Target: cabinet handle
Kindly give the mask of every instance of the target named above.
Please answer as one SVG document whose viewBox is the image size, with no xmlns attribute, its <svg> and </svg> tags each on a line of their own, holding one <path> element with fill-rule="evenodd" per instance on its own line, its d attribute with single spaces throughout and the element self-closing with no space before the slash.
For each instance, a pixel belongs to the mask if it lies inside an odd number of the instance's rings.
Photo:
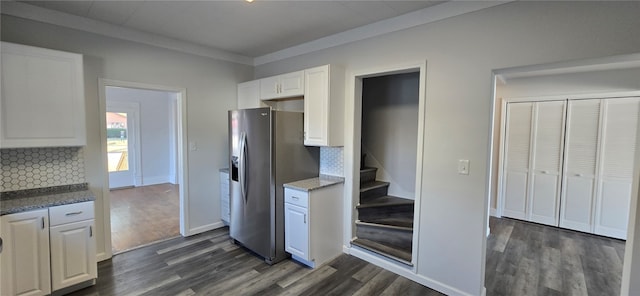
<svg viewBox="0 0 640 296">
<path fill-rule="evenodd" d="M 292 199 L 299 200 L 299 197 L 295 196 L 292 196 Z"/>
<path fill-rule="evenodd" d="M 550 172 L 548 171 L 544 170 L 540 172 L 543 174 L 547 174 Z"/>
<path fill-rule="evenodd" d="M 41 218 L 42 229 L 46 228 L 45 227 L 45 219 L 46 218 L 42 217 Z"/>
<path fill-rule="evenodd" d="M 93 235 L 92 226 L 90 226 L 89 231 L 90 229 L 89 233 L 89 237 L 92 237 Z"/>
<path fill-rule="evenodd" d="M 574 176 L 581 177 L 584 175 L 579 173 L 578 174 L 574 174 L 576 175 Z"/>
<path fill-rule="evenodd" d="M 67 213 L 64 215 L 69 216 L 78 215 L 83 213 L 83 211 L 76 211 L 78 212 L 73 212 Z"/>
<path fill-rule="evenodd" d="M 3 241 L 1 237 L 0 238 L 0 255 L 2 253 L 3 245 Z"/>
<path fill-rule="evenodd" d="M 304 218 L 303 218 L 305 225 L 307 223 L 306 218 L 306 216 L 308 215 L 304 214 Z"/>
</svg>

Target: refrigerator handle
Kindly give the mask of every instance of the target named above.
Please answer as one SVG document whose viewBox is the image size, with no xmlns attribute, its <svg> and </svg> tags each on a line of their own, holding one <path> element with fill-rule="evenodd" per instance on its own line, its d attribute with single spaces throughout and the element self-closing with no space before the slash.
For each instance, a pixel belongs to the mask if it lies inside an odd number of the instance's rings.
<svg viewBox="0 0 640 296">
<path fill-rule="evenodd" d="M 246 190 L 247 192 L 246 183 L 246 151 L 247 147 L 246 138 L 246 133 L 242 132 L 240 142 L 240 149 L 239 170 L 239 174 L 238 178 L 239 180 L 241 193 L 246 205 L 247 201 L 247 197 Z"/>
</svg>

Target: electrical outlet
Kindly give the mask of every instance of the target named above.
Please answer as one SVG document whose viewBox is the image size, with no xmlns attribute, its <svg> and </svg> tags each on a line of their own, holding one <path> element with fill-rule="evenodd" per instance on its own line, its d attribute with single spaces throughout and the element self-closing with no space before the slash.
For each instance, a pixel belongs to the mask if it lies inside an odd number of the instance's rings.
<svg viewBox="0 0 640 296">
<path fill-rule="evenodd" d="M 469 160 L 461 159 L 458 163 L 458 174 L 465 175 L 469 175 Z"/>
</svg>

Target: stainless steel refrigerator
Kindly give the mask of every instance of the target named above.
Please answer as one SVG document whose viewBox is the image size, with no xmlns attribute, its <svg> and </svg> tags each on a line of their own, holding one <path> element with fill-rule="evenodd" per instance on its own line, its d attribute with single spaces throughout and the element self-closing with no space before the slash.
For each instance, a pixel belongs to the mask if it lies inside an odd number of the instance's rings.
<svg viewBox="0 0 640 296">
<path fill-rule="evenodd" d="M 230 235 L 232 239 L 264 258 L 267 263 L 273 264 L 287 257 L 284 248 L 284 196 L 283 183 L 314 177 L 319 175 L 319 148 L 303 146 L 303 114 L 298 112 L 275 111 L 268 108 L 229 110 L 230 192 Z"/>
</svg>

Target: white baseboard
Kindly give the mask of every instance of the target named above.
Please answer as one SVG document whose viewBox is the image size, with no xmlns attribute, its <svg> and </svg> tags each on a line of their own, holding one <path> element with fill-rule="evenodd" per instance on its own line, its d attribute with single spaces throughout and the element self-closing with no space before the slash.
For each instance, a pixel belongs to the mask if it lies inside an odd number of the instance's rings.
<svg viewBox="0 0 640 296">
<path fill-rule="evenodd" d="M 186 233 L 182 235 L 186 236 L 190 236 L 208 231 L 220 228 L 225 226 L 225 225 L 221 220 L 217 222 L 189 229 Z"/>
<path fill-rule="evenodd" d="M 97 262 L 98 262 L 110 259 L 111 258 L 110 254 L 108 254 L 105 252 L 100 252 L 102 253 L 97 253 L 96 256 Z"/>
<path fill-rule="evenodd" d="M 354 256 L 364 260 L 370 263 L 407 278 L 430 288 L 450 296 L 473 296 L 472 294 L 466 293 L 448 285 L 416 273 L 410 268 L 400 266 L 391 262 L 387 259 L 356 247 L 351 247 L 348 253 Z"/>
<path fill-rule="evenodd" d="M 154 185 L 159 184 L 168 183 L 172 183 L 169 176 L 158 176 L 154 177 L 144 177 L 142 178 L 143 180 L 142 186 Z"/>
<path fill-rule="evenodd" d="M 498 215 L 497 209 L 493 208 L 490 208 L 490 213 L 489 211 L 490 216 L 496 217 L 500 217 Z"/>
</svg>

